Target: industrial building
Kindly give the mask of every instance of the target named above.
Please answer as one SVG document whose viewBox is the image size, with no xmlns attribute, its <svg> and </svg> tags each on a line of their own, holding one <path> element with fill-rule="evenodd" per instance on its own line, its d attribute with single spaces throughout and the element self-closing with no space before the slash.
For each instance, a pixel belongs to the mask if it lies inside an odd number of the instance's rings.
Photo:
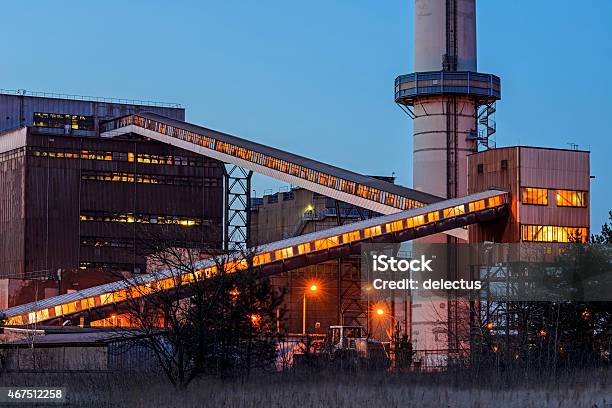
<svg viewBox="0 0 612 408">
<path fill-rule="evenodd" d="M 468 191 L 479 191 L 494 186 L 511 192 L 508 220 L 484 227 L 470 227 L 470 242 L 503 242 L 507 243 L 530 242 L 566 242 L 574 240 L 585 241 L 590 237 L 590 172 L 588 151 L 519 146 L 513 146 L 487 150 L 468 156 Z"/>
<path fill-rule="evenodd" d="M 4 128 L 0 136 L 0 188 L 3 192 L 0 207 L 0 307 L 7 307 L 116 280 L 119 272 L 145 272 L 145 257 L 150 240 L 172 240 L 181 246 L 207 246 L 221 250 L 223 239 L 223 194 L 225 169 L 219 161 L 163 144 L 138 138 L 111 139 L 99 137 L 99 123 L 116 115 L 144 110 L 155 111 L 184 119 L 184 108 L 135 105 L 6 93 L 0 95 L 0 114 Z"/>
<path fill-rule="evenodd" d="M 186 238 L 180 245 L 206 244 L 216 248 L 250 247 L 255 251 L 253 266 L 262 270 L 276 286 L 288 288 L 286 333 L 323 331 L 332 324 L 358 324 L 370 328 L 370 305 L 363 301 L 358 258 L 363 244 L 414 241 L 415 252 L 428 243 L 537 242 L 555 243 L 586 239 L 589 235 L 589 152 L 521 146 L 497 148 L 494 141 L 496 103 L 501 97 L 501 78 L 476 71 L 476 8 L 474 0 L 417 0 L 415 10 L 415 73 L 399 76 L 395 82 L 395 100 L 414 121 L 413 189 L 393 184 L 393 180 L 371 177 L 186 122 L 183 109 L 169 106 L 112 104 L 113 108 L 74 108 L 81 103 L 97 106 L 95 101 L 72 101 L 75 105 L 52 108 L 55 99 L 39 98 L 40 108 L 16 108 L 34 103 L 23 95 L 7 95 L 12 110 L 5 120 L 18 128 L 1 134 L 2 159 L 0 220 L 9 232 L 0 245 L 0 274 L 7 270 L 3 292 L 13 294 L 8 276 L 29 280 L 28 272 L 40 270 L 52 276 L 57 269 L 78 269 L 77 284 L 94 287 L 73 292 L 76 287 L 59 286 L 60 297 L 39 296 L 39 302 L 8 301 L 1 305 L 11 325 L 58 324 L 73 320 L 88 324 L 122 313 L 127 289 L 112 282 L 94 286 L 87 282 L 83 271 L 96 270 L 96 276 L 112 267 L 130 272 L 144 268 L 142 259 L 135 255 L 135 230 L 124 227 L 129 224 L 151 228 L 167 225 Z M 432 361 L 442 362 L 445 356 L 462 348 L 458 339 L 439 329 L 440 317 L 454 332 L 469 331 L 469 320 L 461 319 L 456 300 L 450 294 L 447 299 L 390 305 L 391 317 L 400 319 L 416 350 L 432 356 Z M 288 190 L 251 199 L 250 176 L 254 171 L 292 185 Z M 204 259 L 197 265 L 202 276 L 216 273 L 216 264 Z M 448 262 L 447 277 L 456 276 L 459 263 Z M 146 284 L 155 286 L 157 277 L 150 275 Z M 236 232 L 244 241 L 228 239 Z"/>
<path fill-rule="evenodd" d="M 368 328 L 370 324 L 367 302 L 363 298 L 361 288 L 361 257 L 356 254 L 278 274 L 271 277 L 272 284 L 279 288 L 285 288 L 286 292 L 284 301 L 285 315 L 284 329 L 289 333 L 314 332 L 323 332 L 325 328 L 335 324 L 358 325 Z M 253 198 L 251 208 L 251 243 L 254 247 L 268 243 L 372 218 L 381 215 L 368 210 L 345 203 L 302 188 L 292 188 L 291 190 L 268 194 L 260 198 Z M 388 182 L 394 182 L 393 177 L 375 177 Z M 315 284 L 316 291 L 309 290 Z"/>
</svg>

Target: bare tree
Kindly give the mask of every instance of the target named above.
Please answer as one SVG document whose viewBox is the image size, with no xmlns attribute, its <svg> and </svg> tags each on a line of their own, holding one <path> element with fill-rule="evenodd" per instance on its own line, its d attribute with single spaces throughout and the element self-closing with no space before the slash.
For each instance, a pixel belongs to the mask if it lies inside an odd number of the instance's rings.
<svg viewBox="0 0 612 408">
<path fill-rule="evenodd" d="M 225 253 L 205 246 L 198 248 L 184 248 L 175 246 L 162 236 L 153 237 L 149 235 L 146 241 L 149 272 L 121 279 L 124 310 L 129 317 L 130 335 L 137 331 L 141 343 L 153 350 L 161 368 L 173 385 L 180 389 L 187 387 L 199 375 L 248 375 L 254 369 L 270 369 L 274 367 L 278 337 L 276 321 L 282 317 L 281 305 L 283 294 L 273 289 L 268 279 L 262 276 L 259 268 L 253 265 L 254 250 Z"/>
</svg>

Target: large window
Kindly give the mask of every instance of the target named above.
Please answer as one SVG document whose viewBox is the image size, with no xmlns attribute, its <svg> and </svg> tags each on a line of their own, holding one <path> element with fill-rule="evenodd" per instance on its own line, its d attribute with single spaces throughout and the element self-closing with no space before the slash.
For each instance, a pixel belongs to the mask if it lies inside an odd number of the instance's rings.
<svg viewBox="0 0 612 408">
<path fill-rule="evenodd" d="M 523 204 L 544 205 L 548 205 L 548 190 L 543 188 L 539 188 L 523 187 L 521 190 L 521 201 Z"/>
<path fill-rule="evenodd" d="M 585 191 L 563 190 L 557 190 L 556 198 L 557 206 L 568 207 L 587 207 L 587 194 Z"/>
<path fill-rule="evenodd" d="M 578 240 L 585 242 L 588 237 L 588 233 L 587 228 L 583 227 L 550 226 L 540 225 L 521 225 L 521 239 L 525 242 L 574 242 Z"/>
</svg>

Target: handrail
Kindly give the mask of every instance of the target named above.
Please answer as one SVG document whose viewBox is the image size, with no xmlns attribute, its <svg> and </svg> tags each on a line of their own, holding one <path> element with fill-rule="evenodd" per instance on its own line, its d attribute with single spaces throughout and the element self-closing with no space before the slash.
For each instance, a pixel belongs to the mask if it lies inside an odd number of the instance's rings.
<svg viewBox="0 0 612 408">
<path fill-rule="evenodd" d="M 127 99 L 104 97 L 100 97 L 80 95 L 57 93 L 33 91 L 29 91 L 24 89 L 13 90 L 9 89 L 0 89 L 0 94 L 20 96 L 27 96 L 49 98 L 71 100 L 76 100 L 96 102 L 115 103 L 122 104 L 151 106 L 173 108 L 184 108 L 181 104 L 178 103 L 151 101 L 147 100 Z"/>
</svg>

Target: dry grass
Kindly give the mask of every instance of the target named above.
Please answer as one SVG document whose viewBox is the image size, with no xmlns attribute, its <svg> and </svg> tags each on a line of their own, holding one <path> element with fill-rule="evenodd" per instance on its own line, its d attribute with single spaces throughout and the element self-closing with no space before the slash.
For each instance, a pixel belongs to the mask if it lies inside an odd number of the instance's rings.
<svg viewBox="0 0 612 408">
<path fill-rule="evenodd" d="M 187 391 L 175 391 L 163 377 L 146 377 L 139 375 L 96 373 L 56 373 L 52 374 L 8 373 L 0 377 L 0 386 L 66 386 L 72 407 L 129 407 L 140 408 L 163 407 L 284 407 L 292 406 L 309 407 L 384 407 L 453 408 L 476 408 L 480 407 L 511 408 L 551 407 L 560 408 L 612 408 L 612 377 L 609 370 L 590 370 L 562 374 L 552 378 L 544 378 L 540 375 L 530 378 L 519 372 L 504 378 L 500 375 L 490 374 L 476 380 L 468 373 L 424 374 L 393 375 L 386 373 L 296 373 L 254 376 L 250 381 L 230 380 L 223 381 L 205 378 L 191 385 Z"/>
</svg>

